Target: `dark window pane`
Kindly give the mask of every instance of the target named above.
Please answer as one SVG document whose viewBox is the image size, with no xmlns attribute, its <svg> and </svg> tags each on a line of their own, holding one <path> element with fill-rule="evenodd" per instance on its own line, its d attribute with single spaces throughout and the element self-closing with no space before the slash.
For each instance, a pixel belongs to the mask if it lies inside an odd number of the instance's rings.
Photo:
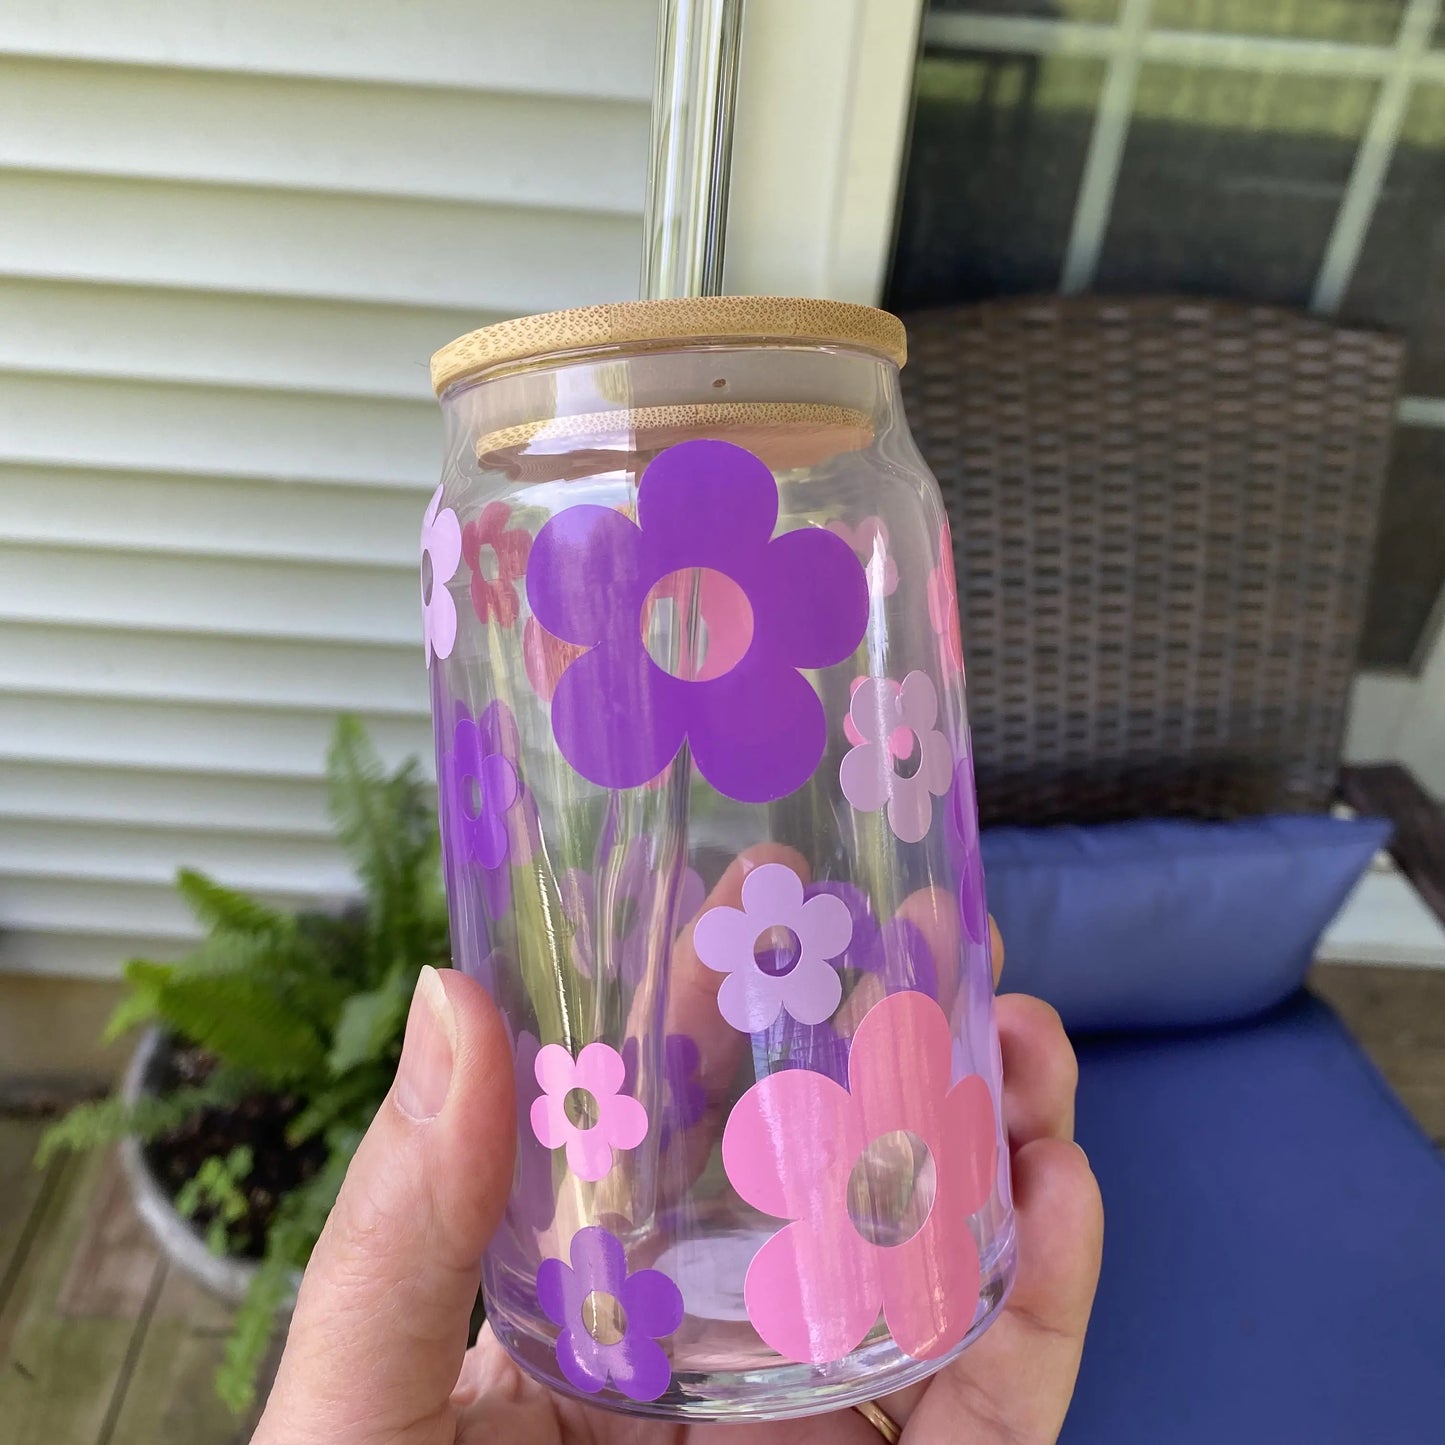
<svg viewBox="0 0 1445 1445">
<path fill-rule="evenodd" d="M 1388 44 L 1395 38 L 1407 0 L 1155 0 L 1151 10 L 1151 23 L 1158 28 L 1196 29 L 1227 33 L 1327 39 L 1339 42 Z"/>
<path fill-rule="evenodd" d="M 1346 318 L 1405 331 L 1411 342 L 1405 381 L 1406 391 L 1445 397 L 1445 86 L 1418 87 L 1413 96 L 1344 307 Z"/>
<path fill-rule="evenodd" d="M 1180 291 L 1301 306 L 1308 302 L 1377 89 L 1373 80 L 1237 71 L 1150 64 L 1142 69 L 1097 280 L 1099 289 L 1125 292 Z"/>
<path fill-rule="evenodd" d="M 902 309 L 1057 287 L 1103 72 L 1102 62 L 1050 55 L 925 55 L 917 74 L 913 128 L 903 191 L 898 242 L 888 302 Z"/>
<path fill-rule="evenodd" d="M 1402 427 L 1397 432 L 1390 476 L 1386 489 L 1362 651 L 1362 664 L 1376 667 L 1409 668 L 1445 581 L 1445 429 Z"/>
<path fill-rule="evenodd" d="M 1096 21 L 1109 21 L 1115 18 L 1121 0 L 933 0 L 928 9 L 933 13 L 966 13 L 1000 16 Z"/>
</svg>

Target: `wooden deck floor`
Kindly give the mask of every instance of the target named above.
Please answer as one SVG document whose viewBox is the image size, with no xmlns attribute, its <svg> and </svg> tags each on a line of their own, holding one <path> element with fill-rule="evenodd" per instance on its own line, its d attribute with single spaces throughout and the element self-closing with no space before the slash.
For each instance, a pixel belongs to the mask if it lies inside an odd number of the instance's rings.
<svg viewBox="0 0 1445 1445">
<path fill-rule="evenodd" d="M 127 1190 L 113 1157 L 59 1160 L 42 1173 L 30 1167 L 42 1123 L 26 1118 L 0 1118 L 0 1438 L 8 1445 L 238 1445 L 248 1440 L 254 1421 L 233 1419 L 215 1398 L 211 1384 L 227 1330 L 228 1310 L 162 1262 L 130 1207 Z M 1338 1009 L 1436 1143 L 1445 1148 L 1445 972 L 1332 966 L 1317 968 L 1311 984 Z"/>
</svg>

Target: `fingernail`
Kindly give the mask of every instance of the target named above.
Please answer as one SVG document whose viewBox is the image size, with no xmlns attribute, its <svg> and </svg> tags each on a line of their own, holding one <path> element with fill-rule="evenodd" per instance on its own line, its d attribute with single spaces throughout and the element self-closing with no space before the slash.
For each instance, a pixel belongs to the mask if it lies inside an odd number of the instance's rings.
<svg viewBox="0 0 1445 1445">
<path fill-rule="evenodd" d="M 449 1090 L 454 1057 L 455 1018 L 439 974 L 432 966 L 423 966 L 411 1003 L 395 1085 L 395 1096 L 398 1107 L 412 1119 L 421 1122 L 434 1118 L 442 1111 Z"/>
<path fill-rule="evenodd" d="M 1083 1158 L 1086 1165 L 1089 1165 L 1088 1157 L 1086 1152 L 1078 1142 L 1073 1140 L 1074 1146 Z"/>
</svg>

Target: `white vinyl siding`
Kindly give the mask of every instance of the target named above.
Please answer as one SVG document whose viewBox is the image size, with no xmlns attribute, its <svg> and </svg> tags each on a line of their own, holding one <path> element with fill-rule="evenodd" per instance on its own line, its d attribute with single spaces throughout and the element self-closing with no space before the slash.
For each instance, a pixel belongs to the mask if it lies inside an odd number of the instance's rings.
<svg viewBox="0 0 1445 1445">
<path fill-rule="evenodd" d="M 180 947 L 192 928 L 169 883 L 182 862 L 271 896 L 296 900 L 345 891 L 349 879 L 328 838 L 321 778 L 325 745 L 338 710 L 361 712 L 389 760 L 430 751 L 415 569 L 419 515 L 436 478 L 441 431 L 425 368 L 431 350 L 467 329 L 505 315 L 635 294 L 653 48 L 655 0 L 167 0 L 6 0 L 0 7 L 0 969 L 109 974 L 129 953 Z"/>
</svg>

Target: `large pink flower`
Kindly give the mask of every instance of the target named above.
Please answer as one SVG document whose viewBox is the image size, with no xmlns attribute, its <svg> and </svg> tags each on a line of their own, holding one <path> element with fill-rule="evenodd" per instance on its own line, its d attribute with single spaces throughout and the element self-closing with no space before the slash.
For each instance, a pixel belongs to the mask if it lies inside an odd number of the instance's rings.
<svg viewBox="0 0 1445 1445">
<path fill-rule="evenodd" d="M 612 1167 L 614 1150 L 629 1150 L 641 1143 L 648 1129 L 648 1115 L 642 1103 L 622 1092 L 626 1070 L 619 1052 L 607 1045 L 596 1041 L 583 1047 L 575 1060 L 560 1044 L 547 1044 L 536 1055 L 535 1076 L 544 1093 L 531 1105 L 530 1120 L 534 1134 L 545 1148 L 565 1147 L 569 1169 L 584 1181 L 603 1179 Z M 568 1098 L 573 1096 L 573 1112 L 569 1113 Z M 573 1113 L 580 1113 L 584 1117 L 574 1122 Z"/>
<path fill-rule="evenodd" d="M 783 1070 L 756 1083 L 735 1105 L 725 1129 L 721 1153 L 728 1178 L 743 1200 L 768 1214 L 791 1220 L 760 1248 L 749 1267 L 743 1291 L 749 1318 L 766 1344 L 789 1360 L 819 1364 L 841 1360 L 861 1342 L 882 1312 L 895 1343 L 916 1360 L 940 1358 L 962 1342 L 976 1318 L 981 1263 L 968 1220 L 991 1197 L 997 1169 L 997 1123 L 986 1081 L 974 1073 L 951 1085 L 951 1034 L 937 1002 L 912 991 L 887 996 L 869 1012 L 855 1034 L 849 1056 L 848 1089 L 817 1071 Z M 853 1223 L 861 1196 L 854 1170 L 870 1147 L 893 1142 L 900 1130 L 914 1137 L 928 1152 L 914 1187 L 924 1190 L 930 1166 L 934 1192 L 924 1220 L 909 1237 L 881 1244 Z"/>
<path fill-rule="evenodd" d="M 886 805 L 888 825 L 900 841 L 918 842 L 927 834 L 932 818 L 932 797 L 945 795 L 952 783 L 953 755 L 946 736 L 936 727 L 939 699 L 928 675 L 914 670 L 898 684 L 887 678 L 867 677 L 853 693 L 849 714 L 858 743 L 845 755 L 840 768 L 840 786 L 847 801 L 860 812 L 874 812 Z M 915 758 L 910 772 L 904 759 Z M 906 751 L 900 752 L 900 743 L 906 741 Z"/>
</svg>

